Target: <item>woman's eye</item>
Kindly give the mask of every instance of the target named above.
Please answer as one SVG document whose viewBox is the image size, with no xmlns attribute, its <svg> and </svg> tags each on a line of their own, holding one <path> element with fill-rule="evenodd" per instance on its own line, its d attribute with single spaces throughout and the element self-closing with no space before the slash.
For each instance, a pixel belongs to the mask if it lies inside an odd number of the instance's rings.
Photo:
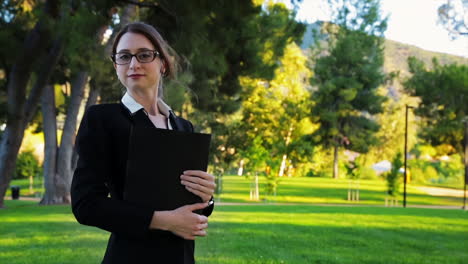
<svg viewBox="0 0 468 264">
<path fill-rule="evenodd" d="M 151 58 L 151 53 L 142 53 L 137 56 L 141 59 L 147 59 Z"/>
<path fill-rule="evenodd" d="M 117 57 L 122 60 L 127 60 L 131 58 L 131 55 L 129 54 L 121 54 Z"/>
</svg>

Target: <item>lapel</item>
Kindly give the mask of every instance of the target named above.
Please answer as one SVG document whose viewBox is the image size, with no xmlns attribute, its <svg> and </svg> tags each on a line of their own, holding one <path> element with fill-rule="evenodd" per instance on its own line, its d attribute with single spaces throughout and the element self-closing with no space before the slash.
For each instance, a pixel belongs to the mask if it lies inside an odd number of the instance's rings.
<svg viewBox="0 0 468 264">
<path fill-rule="evenodd" d="M 136 126 L 146 127 L 151 128 L 155 128 L 154 124 L 151 121 L 143 109 L 140 109 L 132 115 L 133 124 Z"/>
<path fill-rule="evenodd" d="M 120 103 L 121 107 L 126 110 L 125 111 L 129 117 L 132 123 L 136 126 L 136 125 L 146 127 L 150 127 L 154 128 L 155 127 L 145 112 L 143 108 L 132 114 L 130 112 L 123 104 L 124 103 Z M 169 121 L 171 125 L 173 130 L 178 131 L 184 131 L 184 127 L 181 120 L 171 111 L 169 111 Z M 191 131 L 187 131 L 185 132 L 189 132 Z"/>
</svg>

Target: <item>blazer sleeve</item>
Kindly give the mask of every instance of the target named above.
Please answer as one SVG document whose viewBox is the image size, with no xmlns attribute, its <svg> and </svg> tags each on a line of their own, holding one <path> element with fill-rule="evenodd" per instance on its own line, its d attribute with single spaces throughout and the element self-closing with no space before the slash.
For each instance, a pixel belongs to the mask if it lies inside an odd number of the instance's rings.
<svg viewBox="0 0 468 264">
<path fill-rule="evenodd" d="M 106 180 L 111 178 L 111 166 L 115 165 L 112 160 L 110 138 L 104 127 L 102 118 L 100 118 L 102 108 L 92 106 L 86 112 L 81 123 L 76 142 L 77 150 L 79 157 L 78 163 L 73 178 L 71 188 L 72 211 L 79 223 L 97 227 L 115 233 L 137 238 L 146 237 L 149 233 L 149 227 L 153 214 L 153 210 L 135 205 L 125 201 L 109 197 L 109 191 Z"/>
</svg>

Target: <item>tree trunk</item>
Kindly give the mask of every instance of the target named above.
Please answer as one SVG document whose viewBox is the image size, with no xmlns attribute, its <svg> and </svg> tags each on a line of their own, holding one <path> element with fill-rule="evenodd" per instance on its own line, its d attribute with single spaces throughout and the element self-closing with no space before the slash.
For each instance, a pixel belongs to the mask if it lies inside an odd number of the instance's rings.
<svg viewBox="0 0 468 264">
<path fill-rule="evenodd" d="M 7 108 L 7 112 L 8 116 L 6 129 L 0 143 L 0 208 L 4 206 L 4 196 L 11 180 L 17 157 L 18 152 L 20 147 L 26 126 L 25 114 L 24 110 L 26 98 L 26 90 L 32 71 L 34 63 L 34 58 L 38 57 L 47 42 L 46 31 L 42 21 L 38 21 L 35 26 L 28 34 L 25 40 L 22 50 L 18 58 L 13 66 L 9 76 L 7 88 L 8 97 Z"/>
<path fill-rule="evenodd" d="M 26 126 L 31 122 L 35 115 L 41 96 L 44 92 L 45 87 L 48 83 L 57 64 L 59 60 L 62 55 L 64 47 L 63 42 L 60 38 L 54 40 L 50 53 L 46 54 L 46 58 L 43 63 L 37 75 L 37 80 L 28 97 L 25 107 L 26 122 Z"/>
<path fill-rule="evenodd" d="M 60 200 L 57 196 L 54 181 L 56 173 L 57 136 L 56 110 L 55 99 L 55 93 L 53 85 L 48 85 L 43 94 L 41 102 L 43 119 L 44 139 L 45 143 L 44 148 L 44 160 L 43 167 L 44 179 L 45 193 L 40 203 L 43 205 L 59 203 Z"/>
<path fill-rule="evenodd" d="M 72 84 L 71 99 L 68 108 L 60 145 L 57 158 L 57 169 L 55 179 L 55 183 L 56 193 L 58 197 L 62 197 L 60 203 L 70 203 L 70 188 L 73 170 L 72 159 L 76 134 L 77 118 L 80 106 L 83 99 L 84 88 L 88 80 L 88 73 L 83 71 L 77 74 L 74 79 Z"/>
<path fill-rule="evenodd" d="M 334 146 L 334 152 L 333 169 L 333 177 L 334 179 L 338 179 L 339 177 L 338 159 L 338 146 Z"/>
<path fill-rule="evenodd" d="M 100 91 L 99 87 L 95 87 L 91 84 L 92 82 L 91 80 L 90 82 L 90 89 L 87 100 L 86 104 L 85 109 L 87 109 L 91 106 L 96 104 L 99 96 L 100 95 Z"/>
<path fill-rule="evenodd" d="M 280 168 L 278 175 L 280 177 L 282 177 L 286 168 L 287 154 L 287 150 L 286 152 L 283 156 Z M 293 124 L 290 124 L 290 125 L 287 136 L 285 142 L 286 149 L 290 142 L 293 129 Z"/>
</svg>

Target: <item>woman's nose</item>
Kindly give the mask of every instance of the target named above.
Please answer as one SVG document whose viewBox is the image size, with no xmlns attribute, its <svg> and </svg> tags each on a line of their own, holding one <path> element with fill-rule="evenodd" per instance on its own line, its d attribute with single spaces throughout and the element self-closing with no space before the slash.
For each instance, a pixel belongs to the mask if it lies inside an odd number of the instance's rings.
<svg viewBox="0 0 468 264">
<path fill-rule="evenodd" d="M 130 63 L 130 67 L 131 69 L 136 68 L 140 66 L 140 62 L 137 60 L 136 56 L 132 56 Z"/>
</svg>

